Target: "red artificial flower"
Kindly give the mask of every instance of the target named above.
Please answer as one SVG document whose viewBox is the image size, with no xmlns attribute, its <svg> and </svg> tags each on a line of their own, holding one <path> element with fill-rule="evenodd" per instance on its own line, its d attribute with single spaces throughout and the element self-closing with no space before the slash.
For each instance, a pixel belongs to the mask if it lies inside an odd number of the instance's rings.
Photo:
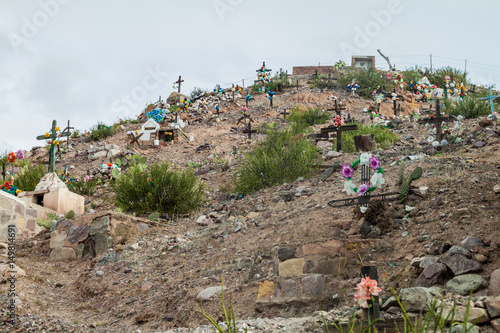
<svg viewBox="0 0 500 333">
<path fill-rule="evenodd" d="M 16 156 L 14 152 L 12 152 L 8 154 L 8 158 L 7 159 L 9 163 L 11 163 L 15 162 L 16 158 Z"/>
<path fill-rule="evenodd" d="M 108 167 L 112 167 L 112 163 L 110 161 L 107 165 Z"/>
<path fill-rule="evenodd" d="M 10 190 L 11 186 L 9 182 L 5 182 L 4 185 L 4 187 L 8 190 Z"/>
</svg>

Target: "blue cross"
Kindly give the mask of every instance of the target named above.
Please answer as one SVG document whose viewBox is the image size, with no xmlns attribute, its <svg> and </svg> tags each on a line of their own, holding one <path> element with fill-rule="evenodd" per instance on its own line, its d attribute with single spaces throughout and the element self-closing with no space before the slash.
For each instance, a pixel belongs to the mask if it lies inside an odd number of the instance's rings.
<svg viewBox="0 0 500 333">
<path fill-rule="evenodd" d="M 487 97 L 479 98 L 479 100 L 489 100 L 490 105 L 491 109 L 491 114 L 495 113 L 494 112 L 494 106 L 493 102 L 495 98 L 499 98 L 500 96 L 500 95 L 492 95 L 491 88 L 491 86 L 490 85 L 488 92 L 489 90 L 489 96 Z"/>
</svg>

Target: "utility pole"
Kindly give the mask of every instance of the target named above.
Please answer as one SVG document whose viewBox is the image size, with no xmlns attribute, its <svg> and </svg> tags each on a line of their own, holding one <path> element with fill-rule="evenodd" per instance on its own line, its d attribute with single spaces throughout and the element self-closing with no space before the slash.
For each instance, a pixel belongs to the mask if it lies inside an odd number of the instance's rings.
<svg viewBox="0 0 500 333">
<path fill-rule="evenodd" d="M 465 66 L 464 77 L 466 80 L 467 72 L 467 59 L 465 59 Z"/>
<path fill-rule="evenodd" d="M 430 54 L 430 70 L 432 73 L 432 54 Z"/>
</svg>

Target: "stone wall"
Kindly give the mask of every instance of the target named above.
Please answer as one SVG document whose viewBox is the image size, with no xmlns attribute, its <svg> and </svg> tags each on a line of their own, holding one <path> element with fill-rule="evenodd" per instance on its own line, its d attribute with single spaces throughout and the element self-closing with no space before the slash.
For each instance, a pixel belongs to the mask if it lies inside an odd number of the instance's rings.
<svg viewBox="0 0 500 333">
<path fill-rule="evenodd" d="M 322 75 L 327 74 L 332 74 L 332 75 L 336 72 L 334 66 L 294 66 L 293 69 L 293 75 L 310 75 L 317 73 Z"/>
<path fill-rule="evenodd" d="M 138 234 L 138 230 L 131 216 L 114 212 L 108 211 L 99 213 L 78 216 L 73 220 L 64 220 L 58 223 L 57 228 L 51 232 L 50 239 L 43 242 L 49 244 L 40 244 L 41 247 L 49 245 L 50 251 L 50 258 L 55 261 L 73 259 L 80 259 L 86 256 L 94 257 L 99 256 L 105 253 L 112 247 L 119 243 L 125 242 L 132 237 Z"/>
<path fill-rule="evenodd" d="M 48 214 L 53 211 L 51 209 L 45 208 L 34 203 L 26 202 L 17 197 L 0 190 L 0 240 L 8 240 L 7 231 L 8 225 L 13 224 L 17 229 L 17 236 L 24 238 L 33 236 L 41 231 L 41 227 L 37 224 L 37 218 L 46 219 Z"/>
</svg>

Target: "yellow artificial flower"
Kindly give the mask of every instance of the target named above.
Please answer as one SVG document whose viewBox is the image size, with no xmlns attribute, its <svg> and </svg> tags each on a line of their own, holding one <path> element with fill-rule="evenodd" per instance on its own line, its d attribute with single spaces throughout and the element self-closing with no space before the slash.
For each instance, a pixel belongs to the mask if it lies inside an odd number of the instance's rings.
<svg viewBox="0 0 500 333">
<path fill-rule="evenodd" d="M 59 143 L 59 141 L 54 141 L 53 143 L 54 145 L 58 145 Z"/>
<path fill-rule="evenodd" d="M 20 189 L 17 189 L 16 191 L 16 195 L 17 195 L 22 192 Z"/>
<path fill-rule="evenodd" d="M 55 130 L 55 131 L 59 131 L 60 129 L 60 127 L 56 127 Z"/>
<path fill-rule="evenodd" d="M 45 134 L 45 138 L 46 136 L 47 138 L 51 136 L 50 135 L 47 131 Z"/>
</svg>

